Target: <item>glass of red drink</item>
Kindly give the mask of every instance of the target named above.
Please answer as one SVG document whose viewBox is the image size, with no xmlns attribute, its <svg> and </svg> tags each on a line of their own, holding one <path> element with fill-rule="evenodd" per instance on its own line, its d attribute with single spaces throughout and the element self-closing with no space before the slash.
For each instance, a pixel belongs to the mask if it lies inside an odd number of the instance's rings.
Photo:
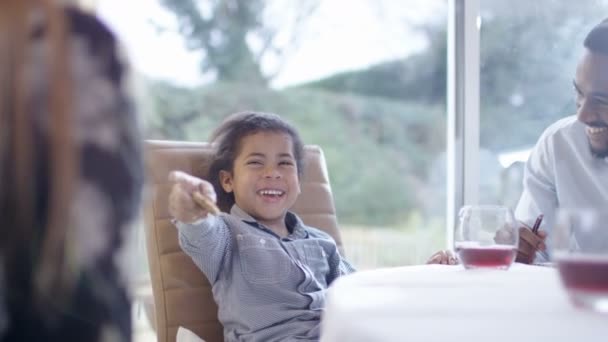
<svg viewBox="0 0 608 342">
<path fill-rule="evenodd" d="M 517 224 L 512 212 L 508 207 L 495 205 L 474 205 L 463 207 L 460 211 L 459 220 L 454 237 L 454 247 L 460 261 L 466 269 L 485 268 L 507 270 L 515 259 L 517 250 L 518 236 Z"/>
<path fill-rule="evenodd" d="M 583 209 L 560 209 L 557 214 L 555 226 L 551 234 L 551 243 L 552 257 L 557 265 L 562 282 L 567 291 L 572 302 L 577 306 L 590 309 L 599 312 L 608 313 L 608 208 L 600 208 L 594 209 L 587 208 Z"/>
</svg>

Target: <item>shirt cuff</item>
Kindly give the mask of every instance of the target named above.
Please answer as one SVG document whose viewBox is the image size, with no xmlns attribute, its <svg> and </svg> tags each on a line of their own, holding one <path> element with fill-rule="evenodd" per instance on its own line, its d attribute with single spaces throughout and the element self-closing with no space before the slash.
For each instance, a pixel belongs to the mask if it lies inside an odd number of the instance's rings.
<svg viewBox="0 0 608 342">
<path fill-rule="evenodd" d="M 170 218 L 172 219 L 170 220 L 173 224 L 175 226 L 179 229 L 183 227 L 194 226 L 199 226 L 208 218 L 202 218 L 198 220 L 191 223 L 185 223 L 178 220 L 174 218 Z"/>
<path fill-rule="evenodd" d="M 170 220 L 173 224 L 178 230 L 179 232 L 187 235 L 188 236 L 194 236 L 193 233 L 196 236 L 206 235 L 206 233 L 210 232 L 214 226 L 215 220 L 219 218 L 213 215 L 209 215 L 206 217 L 198 220 L 192 223 L 185 223 L 173 218 Z"/>
</svg>

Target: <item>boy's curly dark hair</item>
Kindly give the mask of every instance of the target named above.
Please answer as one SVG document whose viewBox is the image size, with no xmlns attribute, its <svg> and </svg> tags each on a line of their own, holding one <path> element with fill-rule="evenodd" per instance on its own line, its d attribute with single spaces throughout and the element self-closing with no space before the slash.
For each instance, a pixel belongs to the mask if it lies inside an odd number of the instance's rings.
<svg viewBox="0 0 608 342">
<path fill-rule="evenodd" d="M 233 173 L 234 162 L 241 148 L 241 142 L 244 137 L 261 132 L 270 132 L 285 133 L 291 137 L 293 145 L 293 152 L 297 167 L 298 177 L 302 176 L 304 165 L 303 148 L 303 144 L 299 134 L 295 128 L 276 114 L 249 111 L 235 113 L 229 116 L 224 121 L 212 134 L 210 140 L 214 148 L 214 158 L 209 168 L 209 172 L 207 178 L 213 185 L 217 193 L 217 204 L 221 211 L 228 212 L 235 202 L 234 194 L 225 192 L 221 184 L 219 175 L 222 170 Z"/>
</svg>

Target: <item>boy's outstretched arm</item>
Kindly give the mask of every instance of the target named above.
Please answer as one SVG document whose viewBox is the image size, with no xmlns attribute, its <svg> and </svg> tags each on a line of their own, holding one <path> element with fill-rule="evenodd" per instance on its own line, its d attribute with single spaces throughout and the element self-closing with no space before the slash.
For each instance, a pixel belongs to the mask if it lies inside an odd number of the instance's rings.
<svg viewBox="0 0 608 342">
<path fill-rule="evenodd" d="M 212 186 L 209 182 L 179 171 L 170 172 L 169 180 L 173 182 L 169 198 L 169 213 L 174 218 L 173 222 L 179 232 L 179 244 L 183 251 L 191 257 L 194 262 L 203 272 L 212 284 L 216 281 L 226 259 L 226 254 L 231 253 L 232 247 L 231 234 L 223 219 L 215 215 L 209 215 L 212 209 L 207 206 L 198 204 L 193 195 L 197 192 L 210 202 L 215 204 L 216 194 Z"/>
</svg>

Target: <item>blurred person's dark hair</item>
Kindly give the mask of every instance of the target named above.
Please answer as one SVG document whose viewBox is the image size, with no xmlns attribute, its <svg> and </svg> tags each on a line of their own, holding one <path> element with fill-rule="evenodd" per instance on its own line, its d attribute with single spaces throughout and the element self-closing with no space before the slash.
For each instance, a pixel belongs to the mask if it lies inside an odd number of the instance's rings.
<svg viewBox="0 0 608 342">
<path fill-rule="evenodd" d="M 594 27 L 591 30 L 587 35 L 584 41 L 584 46 L 591 51 L 597 53 L 604 54 L 608 55 L 608 18 L 602 21 Z"/>
<path fill-rule="evenodd" d="M 74 8 L 65 8 L 50 0 L 1 0 L 0 5 L 0 142 L 0 333 L 0 340 L 48 340 L 73 338 L 95 340 L 108 333 L 123 340 L 131 339 L 129 300 L 116 261 L 116 254 L 122 243 L 123 228 L 134 219 L 139 203 L 142 181 L 142 170 L 138 129 L 130 103 L 124 93 L 123 66 L 118 60 L 114 35 L 97 19 Z"/>
</svg>

